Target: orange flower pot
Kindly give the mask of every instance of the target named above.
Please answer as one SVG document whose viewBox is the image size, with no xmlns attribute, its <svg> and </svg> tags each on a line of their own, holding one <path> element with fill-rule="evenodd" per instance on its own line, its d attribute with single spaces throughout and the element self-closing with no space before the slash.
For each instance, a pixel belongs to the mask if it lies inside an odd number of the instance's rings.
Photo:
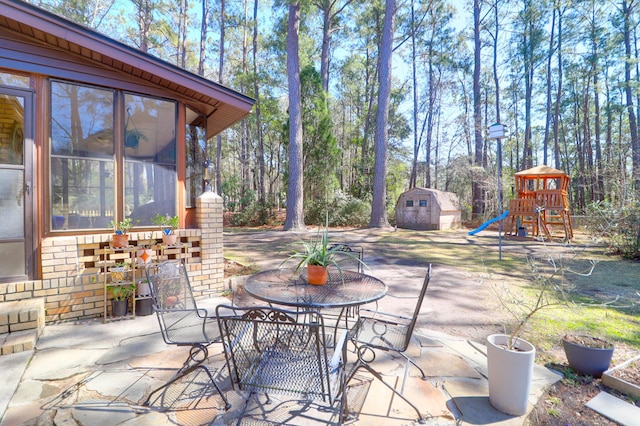
<svg viewBox="0 0 640 426">
<path fill-rule="evenodd" d="M 308 283 L 315 285 L 322 285 L 326 284 L 328 276 L 328 272 L 326 267 L 318 265 L 307 265 Z"/>
<path fill-rule="evenodd" d="M 123 248 L 128 247 L 128 234 L 113 234 L 112 237 L 112 247 L 117 248 Z"/>
</svg>

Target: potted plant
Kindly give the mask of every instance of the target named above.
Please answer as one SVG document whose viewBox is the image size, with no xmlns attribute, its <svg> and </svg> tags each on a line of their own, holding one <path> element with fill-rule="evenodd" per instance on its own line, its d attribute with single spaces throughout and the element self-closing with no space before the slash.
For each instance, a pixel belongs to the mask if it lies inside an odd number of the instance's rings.
<svg viewBox="0 0 640 426">
<path fill-rule="evenodd" d="M 118 262 L 108 268 L 110 277 L 112 283 L 119 283 L 125 280 L 128 269 L 127 263 L 123 262 Z"/>
<path fill-rule="evenodd" d="M 159 213 L 155 217 L 151 218 L 152 223 L 160 227 L 162 231 L 163 243 L 165 245 L 175 245 L 177 240 L 177 235 L 175 232 L 179 226 L 179 220 L 178 216 L 163 215 Z"/>
<path fill-rule="evenodd" d="M 363 263 L 357 255 L 357 254 L 342 250 L 340 244 L 330 244 L 327 226 L 323 230 L 319 229 L 316 238 L 312 241 L 299 241 L 302 249 L 293 251 L 283 263 L 284 264 L 291 260 L 297 261 L 295 272 L 303 267 L 307 267 L 307 280 L 309 284 L 320 285 L 326 284 L 328 277 L 327 267 L 334 266 L 341 274 L 342 270 L 339 261 L 346 257 L 351 258 L 355 261 Z"/>
<path fill-rule="evenodd" d="M 491 283 L 488 287 L 496 296 L 501 305 L 515 320 L 515 325 L 509 333 L 491 335 L 487 337 L 487 356 L 489 395 L 491 405 L 500 411 L 513 415 L 523 415 L 527 409 L 536 350 L 534 345 L 520 337 L 526 325 L 537 313 L 546 308 L 566 304 L 564 274 L 568 269 L 561 256 L 557 258 L 549 256 L 544 261 L 528 256 L 527 261 L 532 273 L 531 277 L 535 288 L 535 296 L 532 303 L 512 295 L 508 286 L 501 286 Z M 596 264 L 592 263 L 590 274 Z"/>
<path fill-rule="evenodd" d="M 150 285 L 149 281 L 145 279 L 137 283 L 136 288 L 136 316 L 145 316 L 149 315 L 153 313 L 153 302 Z"/>
<path fill-rule="evenodd" d="M 570 366 L 579 373 L 597 378 L 601 377 L 604 372 L 609 369 L 614 349 L 614 345 L 605 340 L 593 336 L 576 334 L 566 334 L 563 338 L 563 346 L 566 357 Z"/>
<path fill-rule="evenodd" d="M 128 247 L 128 232 L 133 226 L 133 222 L 131 218 L 126 218 L 123 220 L 118 222 L 114 220 L 111 220 L 109 227 L 113 229 L 114 233 L 112 237 L 112 247 L 117 248 L 123 248 Z"/>
<path fill-rule="evenodd" d="M 135 284 L 130 284 L 126 285 L 117 285 L 112 287 L 112 317 L 126 316 L 128 313 L 128 303 L 129 299 L 132 295 L 136 288 Z"/>
</svg>

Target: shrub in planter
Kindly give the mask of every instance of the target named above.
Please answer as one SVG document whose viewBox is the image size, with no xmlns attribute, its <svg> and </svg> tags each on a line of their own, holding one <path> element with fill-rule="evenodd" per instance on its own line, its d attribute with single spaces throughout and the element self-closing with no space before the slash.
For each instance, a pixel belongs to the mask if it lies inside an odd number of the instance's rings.
<svg viewBox="0 0 640 426">
<path fill-rule="evenodd" d="M 528 255 L 527 262 L 531 271 L 531 280 L 536 293 L 532 302 L 512 294 L 509 284 L 498 284 L 490 280 L 488 287 L 503 307 L 516 321 L 510 333 L 492 335 L 487 338 L 487 360 L 490 404 L 497 409 L 510 415 L 521 415 L 526 412 L 535 358 L 535 346 L 519 337 L 528 323 L 540 310 L 553 306 L 564 305 L 566 300 L 564 275 L 569 269 L 562 258 L 549 256 L 542 260 Z"/>
</svg>

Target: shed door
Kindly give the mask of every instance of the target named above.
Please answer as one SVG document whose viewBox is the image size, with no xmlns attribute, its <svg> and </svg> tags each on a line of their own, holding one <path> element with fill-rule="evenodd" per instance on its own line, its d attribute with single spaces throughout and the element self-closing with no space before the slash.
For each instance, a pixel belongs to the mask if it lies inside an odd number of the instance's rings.
<svg viewBox="0 0 640 426">
<path fill-rule="evenodd" d="M 0 226 L 0 282 L 13 282 L 32 278 L 34 265 L 33 223 L 32 176 L 33 136 L 32 92 L 0 88 L 0 216 L 2 224 Z"/>
</svg>

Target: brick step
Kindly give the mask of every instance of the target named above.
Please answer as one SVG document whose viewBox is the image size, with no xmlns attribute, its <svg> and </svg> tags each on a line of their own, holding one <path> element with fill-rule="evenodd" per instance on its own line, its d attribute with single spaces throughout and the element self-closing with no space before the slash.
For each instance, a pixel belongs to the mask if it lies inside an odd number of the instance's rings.
<svg viewBox="0 0 640 426">
<path fill-rule="evenodd" d="M 45 324 L 45 318 L 44 299 L 39 298 L 34 299 L 6 302 L 0 303 L 0 355 L 4 355 L 33 349 L 34 348 L 38 338 L 43 332 Z"/>
<path fill-rule="evenodd" d="M 35 347 L 39 335 L 36 329 L 32 329 L 28 330 L 24 330 L 0 335 L 0 355 L 7 355 L 24 351 L 33 350 Z"/>
</svg>

